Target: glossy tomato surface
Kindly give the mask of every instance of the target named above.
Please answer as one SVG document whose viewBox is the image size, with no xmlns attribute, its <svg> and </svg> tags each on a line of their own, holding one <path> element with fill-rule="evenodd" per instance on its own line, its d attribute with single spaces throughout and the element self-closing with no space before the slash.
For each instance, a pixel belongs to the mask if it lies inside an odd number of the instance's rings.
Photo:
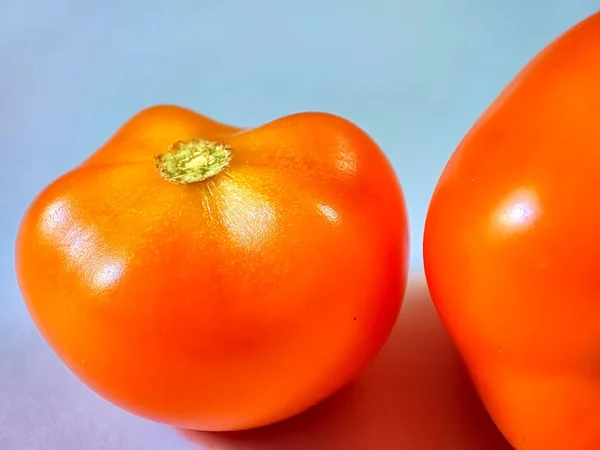
<svg viewBox="0 0 600 450">
<path fill-rule="evenodd" d="M 427 280 L 438 311 L 466 362 L 475 384 L 495 422 L 518 450 L 594 450 L 600 447 L 600 203 L 597 199 L 600 188 L 600 14 L 596 14 L 562 35 L 531 61 L 477 122 L 454 153 L 440 179 L 429 208 L 424 235 L 424 261 Z"/>
<path fill-rule="evenodd" d="M 23 219 L 16 244 L 16 265 L 21 292 L 35 323 L 53 350 L 80 379 L 106 399 L 142 417 L 181 427 L 206 430 L 230 430 L 260 426 L 295 415 L 328 396 L 359 374 L 382 346 L 396 320 L 405 290 L 408 266 L 408 227 L 403 195 L 391 165 L 374 141 L 356 126 L 339 117 L 322 113 L 295 114 L 252 129 L 223 125 L 184 108 L 160 105 L 143 111 L 127 122 L 109 141 L 81 165 L 55 181 L 37 197 Z M 186 185 L 167 181 L 158 173 L 156 157 L 168 151 L 174 143 L 194 139 L 222 143 L 232 150 L 230 164 L 212 177 Z"/>
</svg>

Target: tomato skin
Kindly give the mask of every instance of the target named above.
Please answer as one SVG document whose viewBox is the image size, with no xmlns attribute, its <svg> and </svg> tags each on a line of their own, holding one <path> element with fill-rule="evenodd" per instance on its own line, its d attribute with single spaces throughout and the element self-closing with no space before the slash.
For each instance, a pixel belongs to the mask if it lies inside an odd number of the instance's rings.
<svg viewBox="0 0 600 450">
<path fill-rule="evenodd" d="M 155 106 L 135 115 L 103 146 L 78 167 L 52 183 L 35 199 L 22 221 L 16 244 L 16 268 L 22 296 L 39 331 L 66 366 L 93 390 L 116 405 L 149 419 L 184 428 L 217 431 L 249 428 L 269 424 L 293 416 L 332 394 L 360 373 L 386 341 L 401 307 L 408 273 L 408 224 L 402 191 L 389 162 L 374 142 L 362 130 L 340 117 L 322 113 L 295 114 L 249 130 L 217 123 L 190 110 L 173 106 Z M 228 143 L 233 154 L 230 166 L 210 179 L 186 185 L 175 185 L 159 177 L 154 158 L 178 140 L 197 138 Z"/>
<path fill-rule="evenodd" d="M 424 233 L 424 265 L 428 284 L 439 314 L 462 355 L 486 407 L 505 436 L 518 450 L 590 450 L 600 448 L 600 283 L 598 276 L 598 255 L 600 251 L 600 205 L 595 198 L 600 187 L 600 14 L 593 15 L 565 33 L 532 60 L 486 111 L 456 149 L 443 172 L 430 203 Z"/>
</svg>

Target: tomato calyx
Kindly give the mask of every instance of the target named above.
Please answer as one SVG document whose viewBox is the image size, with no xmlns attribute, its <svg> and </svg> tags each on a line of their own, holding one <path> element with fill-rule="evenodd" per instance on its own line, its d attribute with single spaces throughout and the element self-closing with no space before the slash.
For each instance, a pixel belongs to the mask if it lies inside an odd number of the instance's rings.
<svg viewBox="0 0 600 450">
<path fill-rule="evenodd" d="M 156 167 L 161 177 L 170 182 L 176 184 L 188 184 L 205 180 L 218 174 L 227 168 L 231 162 L 232 154 L 231 147 L 225 143 L 215 142 L 195 138 L 188 140 L 174 142 L 166 153 L 156 156 Z"/>
</svg>

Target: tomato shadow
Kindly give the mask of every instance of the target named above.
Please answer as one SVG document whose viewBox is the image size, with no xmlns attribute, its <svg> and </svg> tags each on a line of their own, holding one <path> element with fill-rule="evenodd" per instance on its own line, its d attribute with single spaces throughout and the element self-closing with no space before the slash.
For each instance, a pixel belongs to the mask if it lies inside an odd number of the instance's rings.
<svg viewBox="0 0 600 450">
<path fill-rule="evenodd" d="M 396 449 L 419 450 L 508 450 L 512 449 L 492 422 L 473 389 L 465 370 L 436 313 L 423 278 L 411 278 L 400 318 L 388 342 L 378 357 L 360 378 L 337 394 L 301 415 L 277 424 L 252 430 L 216 433 L 181 431 L 186 438 L 206 448 L 216 450 L 263 450 L 286 449 L 329 450 L 333 449 L 356 450 L 392 450 Z"/>
</svg>

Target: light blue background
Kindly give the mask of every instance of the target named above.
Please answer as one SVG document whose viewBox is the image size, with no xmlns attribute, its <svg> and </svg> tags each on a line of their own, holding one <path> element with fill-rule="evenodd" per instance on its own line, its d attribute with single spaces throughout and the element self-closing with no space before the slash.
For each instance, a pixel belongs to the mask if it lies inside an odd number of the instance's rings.
<svg viewBox="0 0 600 450">
<path fill-rule="evenodd" d="M 27 349 L 16 352 L 14 345 L 26 336 L 35 341 L 30 350 L 51 361 L 48 351 L 35 337 L 16 288 L 12 259 L 15 234 L 22 213 L 36 193 L 57 176 L 71 168 L 106 140 L 130 115 L 147 106 L 158 103 L 173 103 L 192 108 L 221 121 L 241 125 L 257 125 L 282 115 L 303 110 L 325 110 L 353 120 L 374 137 L 393 162 L 404 189 L 410 214 L 412 241 L 411 266 L 420 272 L 422 230 L 429 197 L 447 158 L 474 121 L 527 60 L 559 34 L 600 7 L 598 0 L 328 0 L 168 1 L 0 0 L 0 313 L 0 438 L 10 403 L 26 409 L 26 403 L 19 403 L 19 389 L 28 390 L 28 376 L 40 369 L 39 363 L 26 365 Z"/>
</svg>

